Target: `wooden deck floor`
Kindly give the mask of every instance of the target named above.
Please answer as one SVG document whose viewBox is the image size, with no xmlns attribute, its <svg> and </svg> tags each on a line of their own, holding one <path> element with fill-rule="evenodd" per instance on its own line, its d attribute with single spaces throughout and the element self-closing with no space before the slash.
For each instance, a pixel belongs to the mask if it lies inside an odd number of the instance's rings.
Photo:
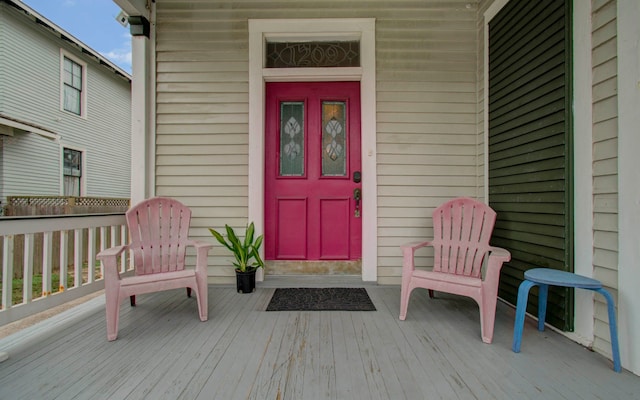
<svg viewBox="0 0 640 400">
<path fill-rule="evenodd" d="M 499 304 L 493 345 L 481 343 L 478 309 L 474 302 L 465 298 L 444 295 L 430 300 L 423 289 L 413 293 L 406 322 L 398 320 L 400 289 L 396 286 L 356 285 L 365 286 L 378 311 L 372 312 L 264 312 L 275 286 L 303 287 L 319 285 L 288 281 L 284 278 L 263 283 L 254 294 L 237 294 L 232 287 L 211 286 L 209 290 L 209 322 L 199 322 L 195 299 L 188 299 L 182 290 L 139 296 L 137 308 L 122 303 L 119 336 L 116 342 L 107 342 L 103 306 L 83 315 L 73 325 L 54 331 L 49 337 L 10 353 L 10 358 L 0 364 L 0 399 L 362 399 L 638 399 L 640 395 L 640 378 L 626 371 L 620 374 L 613 372 L 609 360 L 551 331 L 537 332 L 532 320 L 527 320 L 521 354 L 511 352 L 514 310 L 503 304 Z M 327 281 L 321 285 L 339 286 Z"/>
</svg>

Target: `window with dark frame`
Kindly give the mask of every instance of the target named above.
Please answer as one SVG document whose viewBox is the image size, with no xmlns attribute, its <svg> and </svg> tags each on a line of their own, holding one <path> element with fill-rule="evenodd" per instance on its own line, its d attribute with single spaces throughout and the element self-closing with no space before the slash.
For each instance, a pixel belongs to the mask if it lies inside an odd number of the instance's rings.
<svg viewBox="0 0 640 400">
<path fill-rule="evenodd" d="M 63 163 L 63 172 L 64 196 L 81 196 L 82 159 L 82 152 L 68 148 L 64 148 L 63 153 L 64 160 Z"/>
<path fill-rule="evenodd" d="M 64 57 L 63 62 L 63 109 L 78 115 L 82 115 L 82 100 L 83 76 L 82 65 L 81 65 L 66 57 Z"/>
</svg>

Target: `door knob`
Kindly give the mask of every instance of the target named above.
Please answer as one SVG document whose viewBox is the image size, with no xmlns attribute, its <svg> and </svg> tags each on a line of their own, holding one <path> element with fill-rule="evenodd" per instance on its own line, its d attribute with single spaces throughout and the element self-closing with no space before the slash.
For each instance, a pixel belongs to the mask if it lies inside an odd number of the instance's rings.
<svg viewBox="0 0 640 400">
<path fill-rule="evenodd" d="M 355 207 L 354 216 L 357 218 L 361 217 L 360 216 L 360 207 L 361 193 L 361 189 L 359 188 L 355 188 L 353 194 L 355 202 Z"/>
</svg>

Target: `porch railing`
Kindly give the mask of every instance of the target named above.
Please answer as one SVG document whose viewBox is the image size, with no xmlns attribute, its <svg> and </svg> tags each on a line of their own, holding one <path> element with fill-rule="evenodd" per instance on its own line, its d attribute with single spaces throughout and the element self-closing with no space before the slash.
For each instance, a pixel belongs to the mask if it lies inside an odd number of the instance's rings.
<svg viewBox="0 0 640 400">
<path fill-rule="evenodd" d="M 0 325 L 4 325 L 100 290 L 104 287 L 102 268 L 95 256 L 101 250 L 128 242 L 124 213 L 107 214 L 21 217 L 10 217 L 0 218 L 0 242 L 2 259 Z M 120 259 L 121 273 L 131 269 L 127 254 Z M 15 264 L 21 265 L 22 274 L 14 274 Z M 22 254 L 15 254 L 16 249 Z M 22 262 L 16 263 L 16 258 Z"/>
</svg>

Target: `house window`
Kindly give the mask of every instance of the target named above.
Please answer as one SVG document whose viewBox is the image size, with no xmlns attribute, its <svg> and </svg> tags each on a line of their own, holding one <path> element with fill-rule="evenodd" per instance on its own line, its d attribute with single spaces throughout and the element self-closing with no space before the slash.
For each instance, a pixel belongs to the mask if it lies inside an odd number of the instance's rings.
<svg viewBox="0 0 640 400">
<path fill-rule="evenodd" d="M 86 80 L 86 65 L 80 61 L 63 52 L 61 59 L 61 106 L 62 110 L 81 116 L 85 116 Z"/>
<path fill-rule="evenodd" d="M 82 152 L 68 148 L 64 148 L 63 153 L 63 176 L 64 196 L 80 196 L 81 194 L 82 161 Z"/>
</svg>

